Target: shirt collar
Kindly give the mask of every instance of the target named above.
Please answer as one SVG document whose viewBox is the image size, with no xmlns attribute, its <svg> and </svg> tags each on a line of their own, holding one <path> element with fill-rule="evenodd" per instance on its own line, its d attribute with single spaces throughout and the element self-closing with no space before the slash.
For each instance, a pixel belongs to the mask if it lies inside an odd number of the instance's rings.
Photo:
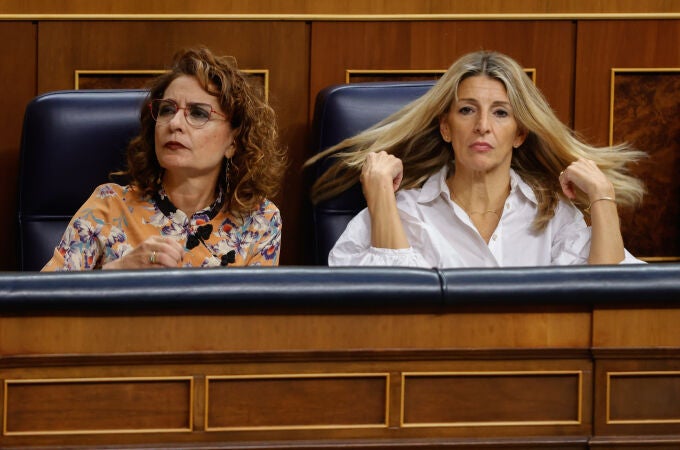
<svg viewBox="0 0 680 450">
<path fill-rule="evenodd" d="M 224 193 L 222 188 L 220 186 L 215 200 L 212 204 L 194 213 L 192 217 L 209 222 L 218 214 L 222 207 L 224 202 Z M 154 195 L 153 199 L 159 209 L 164 215 L 172 220 L 179 212 L 176 206 L 171 202 L 162 185 Z"/>
<path fill-rule="evenodd" d="M 446 198 L 450 198 L 450 191 L 446 181 L 448 173 L 448 166 L 445 166 L 436 173 L 430 176 L 423 185 L 417 199 L 418 203 L 426 203 L 430 202 L 439 196 L 443 194 Z M 537 204 L 536 196 L 530 186 L 512 169 L 510 169 L 510 181 L 511 193 L 520 193 L 531 202 Z"/>
</svg>

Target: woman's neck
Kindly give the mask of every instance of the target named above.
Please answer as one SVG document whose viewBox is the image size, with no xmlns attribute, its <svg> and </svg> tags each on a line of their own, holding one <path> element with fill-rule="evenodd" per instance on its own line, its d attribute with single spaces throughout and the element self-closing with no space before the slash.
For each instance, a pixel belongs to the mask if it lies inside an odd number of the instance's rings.
<svg viewBox="0 0 680 450">
<path fill-rule="evenodd" d="M 163 181 L 163 186 L 166 193 L 176 208 L 182 211 L 189 217 L 198 211 L 207 207 L 215 201 L 216 195 L 216 180 L 211 181 L 204 178 L 192 179 L 186 179 L 179 182 L 173 181 L 171 177 L 165 177 Z"/>
<path fill-rule="evenodd" d="M 451 198 L 467 211 L 483 211 L 494 210 L 500 208 L 509 194 L 510 182 L 510 176 L 509 172 L 497 174 L 482 172 L 473 172 L 455 171 L 446 181 L 451 194 Z"/>
</svg>

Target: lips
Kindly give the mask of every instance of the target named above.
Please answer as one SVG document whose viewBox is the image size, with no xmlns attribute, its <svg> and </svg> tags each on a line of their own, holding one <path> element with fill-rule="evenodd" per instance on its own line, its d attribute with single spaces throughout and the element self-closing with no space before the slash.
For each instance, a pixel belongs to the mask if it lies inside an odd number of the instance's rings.
<svg viewBox="0 0 680 450">
<path fill-rule="evenodd" d="M 489 143 L 485 142 L 474 142 L 474 143 L 470 145 L 470 148 L 477 151 L 487 151 L 493 149 L 493 148 Z"/>
<path fill-rule="evenodd" d="M 175 141 L 169 141 L 164 144 L 164 147 L 173 150 L 186 148 L 186 146 L 185 146 L 179 142 Z"/>
</svg>

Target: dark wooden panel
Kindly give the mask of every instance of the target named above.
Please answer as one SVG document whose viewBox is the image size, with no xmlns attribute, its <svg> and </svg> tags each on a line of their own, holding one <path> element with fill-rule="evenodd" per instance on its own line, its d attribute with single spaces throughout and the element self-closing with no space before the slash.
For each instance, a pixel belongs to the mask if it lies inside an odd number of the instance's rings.
<svg viewBox="0 0 680 450">
<path fill-rule="evenodd" d="M 206 430 L 274 428 L 360 428 L 369 427 L 378 428 L 387 426 L 387 375 L 290 376 L 272 376 L 217 378 L 208 378 Z"/>
<path fill-rule="evenodd" d="M 312 58 L 310 95 L 312 102 L 320 90 L 331 84 L 344 83 L 346 70 L 388 69 L 393 70 L 434 70 L 447 69 L 453 61 L 468 52 L 484 49 L 495 50 L 508 54 L 520 62 L 524 67 L 536 69 L 536 84 L 545 94 L 562 121 L 571 123 L 572 112 L 571 107 L 575 33 L 575 25 L 567 21 L 540 22 L 520 21 L 449 21 L 445 22 L 313 22 L 312 27 Z"/>
<path fill-rule="evenodd" d="M 613 75 L 612 124 L 612 143 L 629 142 L 646 151 L 650 156 L 632 168 L 632 172 L 645 181 L 648 193 L 642 206 L 634 211 L 622 211 L 622 230 L 626 239 L 627 248 L 634 254 L 643 257 L 666 258 L 680 260 L 680 179 L 677 175 L 680 164 L 680 118 L 680 66 L 673 72 L 663 69 L 641 72 L 615 71 Z"/>
<path fill-rule="evenodd" d="M 492 372 L 467 374 L 463 372 L 447 374 L 406 374 L 404 382 L 404 426 L 435 426 L 439 425 L 462 426 L 540 425 L 581 425 L 582 381 L 581 372 L 563 373 L 496 373 Z"/>
<path fill-rule="evenodd" d="M 208 45 L 216 54 L 229 54 L 235 56 L 242 69 L 269 70 L 269 102 L 277 112 L 283 144 L 289 149 L 290 166 L 285 177 L 282 193 L 273 200 L 281 210 L 284 228 L 282 245 L 281 264 L 300 264 L 304 262 L 306 234 L 302 222 L 301 208 L 305 195 L 299 173 L 302 162 L 306 159 L 309 56 L 309 26 L 303 22 L 229 22 L 211 21 L 147 22 L 66 21 L 62 22 L 41 22 L 40 28 L 38 92 L 44 92 L 61 89 L 73 89 L 75 70 L 163 70 L 170 63 L 172 56 L 179 48 L 201 44 Z"/>
<path fill-rule="evenodd" d="M 599 358 L 595 366 L 595 417 L 594 426 L 595 434 L 602 437 L 611 436 L 627 437 L 630 442 L 645 436 L 652 438 L 656 436 L 663 436 L 677 445 L 680 432 L 680 359 L 676 348 L 665 357 L 649 358 L 639 357 L 635 358 L 636 354 L 623 352 L 615 357 Z"/>
<path fill-rule="evenodd" d="M 609 373 L 609 406 L 608 423 L 676 423 L 680 429 L 680 372 L 620 372 L 616 373 Z"/>
<path fill-rule="evenodd" d="M 4 412 L 4 435 L 85 434 L 155 431 L 192 431 L 191 406 L 192 402 L 191 379 L 159 379 L 150 380 L 116 379 L 29 380 L 6 380 L 6 408 Z"/>
<path fill-rule="evenodd" d="M 0 270 L 15 270 L 18 266 L 16 243 L 17 226 L 16 221 L 19 151 L 24 110 L 26 105 L 35 94 L 36 59 L 35 55 L 37 26 L 29 22 L 0 22 L 0 40 L 2 47 L 0 54 L 0 97 L 2 101 L 0 112 L 0 134 L 3 138 L 0 142 L 0 217 L 4 217 L 0 224 L 0 255 Z"/>
</svg>

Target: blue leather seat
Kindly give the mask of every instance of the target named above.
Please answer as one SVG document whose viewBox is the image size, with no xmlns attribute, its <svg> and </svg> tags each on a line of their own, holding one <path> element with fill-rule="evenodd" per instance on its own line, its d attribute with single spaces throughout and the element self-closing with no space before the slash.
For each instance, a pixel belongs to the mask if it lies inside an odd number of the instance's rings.
<svg viewBox="0 0 680 450">
<path fill-rule="evenodd" d="M 333 145 L 370 127 L 410 102 L 421 96 L 431 88 L 435 81 L 424 81 L 420 82 L 381 82 L 357 83 L 331 86 L 321 91 L 316 98 L 313 126 L 312 150 L 314 154 L 318 153 Z M 316 205 L 312 209 L 315 238 L 315 262 L 322 265 L 327 264 L 328 254 L 348 223 L 366 205 L 359 183 L 340 195 Z M 328 168 L 328 161 L 320 161 L 313 170 L 312 182 Z"/>
<path fill-rule="evenodd" d="M 22 132 L 18 208 L 19 241 L 18 245 L 20 270 L 39 270 L 47 262 L 72 216 L 98 185 L 109 181 L 110 172 L 124 168 L 126 144 L 138 133 L 140 109 L 147 95 L 146 90 L 83 90 L 79 91 L 59 91 L 43 94 L 32 100 L 26 108 Z"/>
</svg>

